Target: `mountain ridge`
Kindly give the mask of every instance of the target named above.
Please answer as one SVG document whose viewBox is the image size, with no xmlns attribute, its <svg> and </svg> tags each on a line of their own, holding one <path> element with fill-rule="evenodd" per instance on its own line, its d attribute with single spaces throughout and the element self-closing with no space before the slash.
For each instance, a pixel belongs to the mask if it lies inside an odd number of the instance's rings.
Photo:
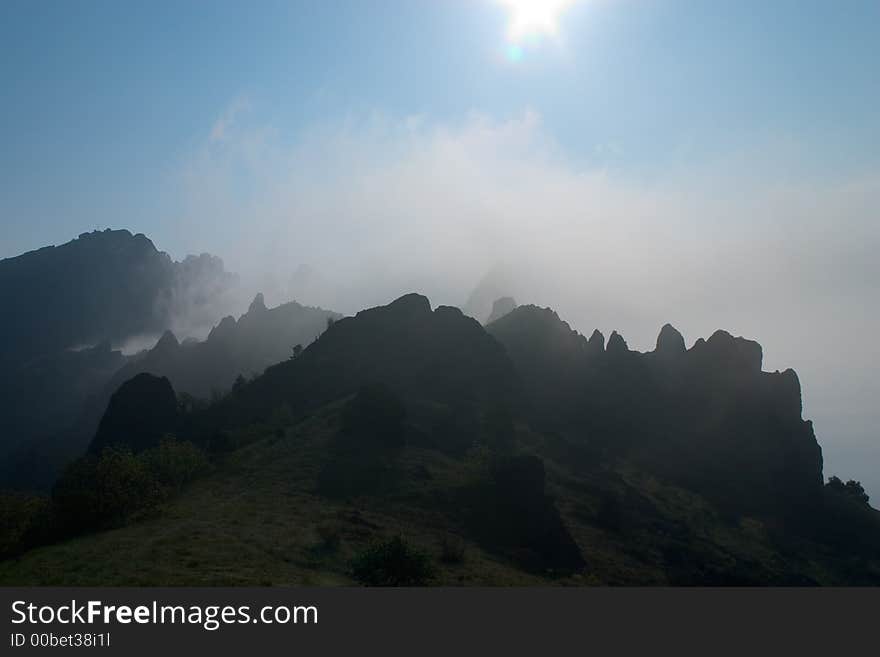
<svg viewBox="0 0 880 657">
<path fill-rule="evenodd" d="M 197 526 L 201 515 L 212 518 L 209 534 L 179 535 L 174 544 L 211 562 L 215 531 L 243 541 L 254 526 L 246 515 L 277 523 L 285 515 L 285 489 L 305 506 L 294 514 L 306 529 L 281 532 L 303 566 L 294 569 L 252 554 L 252 565 L 273 570 L 272 582 L 304 581 L 322 567 L 339 583 L 352 581 L 348 563 L 375 540 L 402 532 L 421 544 L 452 534 L 501 581 L 543 583 L 806 584 L 880 582 L 880 517 L 857 482 L 823 481 L 821 449 L 809 421 L 803 419 L 799 378 L 794 371 L 763 372 L 761 344 L 720 330 L 686 348 L 682 335 L 668 324 L 661 327 L 654 351 L 634 352 L 616 330 L 606 342 L 597 330 L 587 340 L 550 308 L 515 306 L 485 327 L 455 307 L 431 305 L 427 297 L 413 293 L 349 317 L 320 316 L 326 324 L 314 340 L 251 379 L 238 377 L 228 392 L 206 403 L 193 403 L 159 373 L 139 373 L 116 388 L 86 454 L 63 473 L 47 502 L 48 532 L 86 533 L 72 544 L 119 570 L 115 582 L 131 582 L 135 574 L 108 553 L 143 535 L 140 522 L 166 532 L 175 522 L 170 509 Z M 238 331 L 257 329 L 274 312 L 302 309 L 296 303 L 269 310 L 258 295 L 245 315 L 220 321 L 203 344 L 182 344 L 168 331 L 150 352 L 155 359 L 175 359 L 211 344 L 229 350 Z M 47 546 L 0 566 L 0 582 L 31 582 L 66 553 L 60 546 Z M 212 486 L 223 488 L 232 501 L 252 488 L 275 498 L 247 503 L 239 527 L 226 525 L 203 505 L 217 502 Z M 106 518 L 82 506 L 106 477 L 115 492 L 127 476 L 140 493 L 121 497 Z M 167 581 L 145 555 L 154 582 L 204 583 L 204 570 L 179 567 Z M 331 516 L 344 547 L 323 551 L 309 542 Z M 467 583 L 491 583 L 468 566 L 445 565 L 437 577 L 448 584 L 458 571 Z M 61 523 L 56 508 L 89 524 Z M 100 569 L 91 575 L 80 583 L 102 581 Z"/>
</svg>

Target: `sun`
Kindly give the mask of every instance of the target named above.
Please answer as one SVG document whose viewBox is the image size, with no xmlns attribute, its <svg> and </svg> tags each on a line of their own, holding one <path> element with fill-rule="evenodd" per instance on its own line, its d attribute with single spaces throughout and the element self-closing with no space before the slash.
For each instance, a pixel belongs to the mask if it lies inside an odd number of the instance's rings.
<svg viewBox="0 0 880 657">
<path fill-rule="evenodd" d="M 574 0 L 496 0 L 497 3 L 505 7 L 509 15 L 507 39 L 515 43 L 529 37 L 552 36 L 557 33 L 559 17 L 564 10 L 574 3 Z"/>
</svg>

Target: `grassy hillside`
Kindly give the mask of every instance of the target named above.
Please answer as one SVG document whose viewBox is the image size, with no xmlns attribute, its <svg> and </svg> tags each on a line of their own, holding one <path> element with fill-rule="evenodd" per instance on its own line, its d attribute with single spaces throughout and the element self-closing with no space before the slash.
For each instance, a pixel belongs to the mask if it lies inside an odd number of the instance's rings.
<svg viewBox="0 0 880 657">
<path fill-rule="evenodd" d="M 210 474 L 188 486 L 179 496 L 118 528 L 39 548 L 0 564 L 0 585 L 341 585 L 357 583 L 351 577 L 353 559 L 377 541 L 401 534 L 410 546 L 429 555 L 434 572 L 431 583 L 445 585 L 769 583 L 839 583 L 843 581 L 811 544 L 797 544 L 782 550 L 772 528 L 753 518 L 723 518 L 698 496 L 649 477 L 623 464 L 601 468 L 573 466 L 582 461 L 563 440 L 536 435 L 521 425 L 515 430 L 518 451 L 542 453 L 547 471 L 547 489 L 587 563 L 575 573 L 562 574 L 525 568 L 515 552 L 473 540 L 461 520 L 462 491 L 485 477 L 486 455 L 478 449 L 456 456 L 409 445 L 397 453 L 384 485 L 368 494 L 345 498 L 318 495 L 318 475 L 334 453 L 330 447 L 343 422 L 342 401 L 326 406 L 299 423 L 286 426 L 252 425 L 237 437 L 250 443 L 218 460 Z"/>
</svg>

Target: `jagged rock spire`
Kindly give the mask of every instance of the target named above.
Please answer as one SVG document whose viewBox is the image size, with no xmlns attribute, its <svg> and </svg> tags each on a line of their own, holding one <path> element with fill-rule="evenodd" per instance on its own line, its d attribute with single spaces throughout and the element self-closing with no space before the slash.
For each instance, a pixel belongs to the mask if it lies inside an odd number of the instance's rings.
<svg viewBox="0 0 880 657">
<path fill-rule="evenodd" d="M 605 340 L 604 336 L 598 329 L 594 329 L 592 334 L 588 341 L 588 345 L 591 351 L 596 352 L 604 352 L 605 348 Z"/>
<path fill-rule="evenodd" d="M 668 323 L 662 327 L 657 339 L 655 352 L 659 354 L 670 355 L 680 354 L 686 351 L 685 341 L 681 333 L 670 324 Z"/>
<path fill-rule="evenodd" d="M 263 293 L 259 292 L 261 293 L 257 293 L 254 299 L 249 306 L 248 313 L 256 313 L 261 312 L 267 310 L 264 299 Z"/>
<path fill-rule="evenodd" d="M 153 351 L 160 352 L 165 352 L 173 350 L 179 347 L 179 343 L 174 333 L 170 330 L 166 330 L 161 337 L 155 346 Z"/>
<path fill-rule="evenodd" d="M 612 333 L 608 340 L 606 351 L 610 354 L 624 353 L 629 351 L 627 343 L 621 335 L 615 330 Z"/>
</svg>

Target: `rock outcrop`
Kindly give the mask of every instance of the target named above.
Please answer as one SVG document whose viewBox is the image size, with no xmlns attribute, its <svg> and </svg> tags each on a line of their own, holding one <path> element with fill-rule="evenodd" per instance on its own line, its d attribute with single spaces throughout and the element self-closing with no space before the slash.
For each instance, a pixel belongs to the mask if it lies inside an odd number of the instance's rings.
<svg viewBox="0 0 880 657">
<path fill-rule="evenodd" d="M 603 334 L 597 329 L 595 328 L 588 341 L 588 345 L 592 354 L 599 354 L 605 352 L 605 339 Z"/>
<path fill-rule="evenodd" d="M 657 339 L 655 353 L 667 357 L 675 357 L 685 353 L 686 349 L 684 338 L 681 333 L 670 324 L 667 323 L 662 327 Z"/>
<path fill-rule="evenodd" d="M 595 331 L 588 343 L 550 310 L 520 308 L 487 328 L 506 347 L 528 391 L 532 412 L 540 422 L 572 436 L 572 440 L 588 439 L 593 448 L 628 456 L 652 471 L 691 487 L 722 505 L 762 512 L 809 508 L 819 498 L 822 481 L 822 455 L 810 423 L 802 419 L 799 381 L 793 370 L 773 374 L 762 372 L 762 347 L 756 342 L 719 331 L 687 350 L 682 335 L 668 323 L 660 330 L 655 351 L 644 354 L 630 350 L 618 332 L 612 332 L 604 352 L 598 351 L 602 336 Z"/>
<path fill-rule="evenodd" d="M 610 355 L 617 355 L 627 353 L 629 349 L 627 344 L 623 337 L 615 330 L 609 337 L 606 349 L 606 353 Z"/>
<path fill-rule="evenodd" d="M 266 311 L 267 309 L 264 299 L 264 295 L 261 293 L 257 293 L 255 297 L 251 303 L 248 309 L 248 314 L 253 314 L 255 315 Z"/>
</svg>

